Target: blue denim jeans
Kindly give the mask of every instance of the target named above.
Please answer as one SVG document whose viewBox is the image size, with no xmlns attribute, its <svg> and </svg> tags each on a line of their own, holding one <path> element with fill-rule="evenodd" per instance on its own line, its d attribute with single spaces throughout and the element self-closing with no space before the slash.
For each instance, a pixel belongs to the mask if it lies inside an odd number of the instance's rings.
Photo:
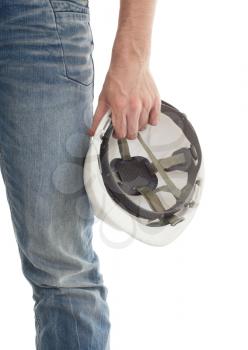
<svg viewBox="0 0 248 350">
<path fill-rule="evenodd" d="M 110 326 L 107 293 L 100 270 L 98 257 L 92 247 L 92 226 L 94 218 L 83 184 L 83 168 L 84 160 L 89 144 L 87 130 L 90 126 L 93 112 L 94 68 L 92 57 L 93 43 L 88 2 L 83 0 L 0 0 L 0 140 L 1 170 L 6 188 L 23 274 L 32 287 L 33 292 L 36 335 L 35 341 L 37 350 L 102 350 L 109 349 L 109 340 Z"/>
</svg>

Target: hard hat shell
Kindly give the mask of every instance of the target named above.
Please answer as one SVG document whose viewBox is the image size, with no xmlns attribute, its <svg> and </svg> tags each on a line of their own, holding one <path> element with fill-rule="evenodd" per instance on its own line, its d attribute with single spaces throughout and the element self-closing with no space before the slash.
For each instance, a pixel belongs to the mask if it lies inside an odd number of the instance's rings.
<svg viewBox="0 0 248 350">
<path fill-rule="evenodd" d="M 112 136 L 113 128 L 111 120 L 111 109 L 103 117 L 94 135 L 91 139 L 89 148 L 84 165 L 84 178 L 85 188 L 95 214 L 98 218 L 114 228 L 125 232 L 134 238 L 147 244 L 155 246 L 164 246 L 175 240 L 184 230 L 193 217 L 200 200 L 203 184 L 203 164 L 201 148 L 195 130 L 185 115 L 173 106 L 162 100 L 158 126 L 149 126 L 143 131 L 139 132 L 138 139 L 134 140 L 117 140 Z"/>
</svg>

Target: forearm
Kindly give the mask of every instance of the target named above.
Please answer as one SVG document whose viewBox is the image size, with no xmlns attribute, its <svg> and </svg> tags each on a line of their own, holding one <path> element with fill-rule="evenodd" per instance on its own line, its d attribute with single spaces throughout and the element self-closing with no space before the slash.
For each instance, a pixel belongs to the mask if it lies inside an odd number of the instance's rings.
<svg viewBox="0 0 248 350">
<path fill-rule="evenodd" d="M 93 120 L 92 127 L 88 134 L 93 135 L 100 121 L 108 110 L 111 109 L 111 117 L 115 136 L 120 139 L 125 138 L 132 139 L 136 138 L 139 130 L 143 130 L 147 124 L 156 125 L 158 121 L 161 104 L 160 95 L 150 72 L 149 63 L 151 43 L 152 29 L 156 0 L 120 0 L 120 11 L 117 31 L 112 51 L 112 55 L 110 65 L 100 94 L 97 108 Z"/>
<path fill-rule="evenodd" d="M 112 52 L 112 57 L 111 61 L 113 64 L 123 62 L 127 62 L 131 59 L 143 64 L 147 64 L 149 62 L 151 42 L 152 29 L 156 0 L 120 0 L 120 8 L 118 26 Z"/>
</svg>

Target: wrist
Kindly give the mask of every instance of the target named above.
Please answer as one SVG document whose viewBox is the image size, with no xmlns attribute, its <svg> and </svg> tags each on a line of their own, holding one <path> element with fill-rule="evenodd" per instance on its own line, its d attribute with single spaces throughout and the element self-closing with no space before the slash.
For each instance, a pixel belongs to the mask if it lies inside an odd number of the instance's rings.
<svg viewBox="0 0 248 350">
<path fill-rule="evenodd" d="M 150 42 L 146 40 L 138 39 L 133 37 L 127 33 L 118 32 L 116 36 L 112 50 L 111 63 L 112 64 L 124 65 L 129 64 L 134 64 L 136 63 L 140 65 L 145 66 L 149 65 L 150 53 Z"/>
</svg>

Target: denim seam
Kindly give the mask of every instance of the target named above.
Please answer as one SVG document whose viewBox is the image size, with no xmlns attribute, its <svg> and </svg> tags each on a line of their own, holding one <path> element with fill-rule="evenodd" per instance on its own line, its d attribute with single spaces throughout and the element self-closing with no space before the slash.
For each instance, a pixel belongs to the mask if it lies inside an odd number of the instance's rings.
<svg viewBox="0 0 248 350">
<path fill-rule="evenodd" d="M 57 345 L 57 338 L 58 340 L 57 331 L 57 318 L 55 318 L 56 313 L 54 313 L 54 324 L 56 325 L 55 328 L 55 349 L 53 350 L 58 350 Z M 52 293 L 52 300 L 54 307 L 55 305 L 55 293 L 52 292 L 51 295 Z"/>
<path fill-rule="evenodd" d="M 71 12 L 71 11 L 75 12 L 79 12 L 87 14 L 89 14 L 89 6 L 80 4 L 80 5 L 75 3 L 69 2 L 68 3 L 60 0 L 52 0 L 53 5 L 52 6 L 55 12 Z"/>
<path fill-rule="evenodd" d="M 71 300 L 71 296 L 69 295 L 68 294 L 70 304 L 71 310 L 73 317 L 73 318 L 75 322 L 76 328 L 76 332 L 78 344 L 78 350 L 80 350 L 80 344 L 78 330 L 77 320 L 76 320 L 73 310 L 73 308 Z M 68 289 L 71 290 L 71 289 L 72 288 Z"/>
<path fill-rule="evenodd" d="M 90 83 L 86 84 L 81 82 L 76 79 L 74 79 L 69 76 L 67 66 L 65 60 L 65 54 L 63 45 L 61 37 L 59 33 L 56 16 L 56 12 L 61 13 L 72 13 L 73 15 L 73 11 L 55 11 L 55 10 L 52 4 L 51 0 L 48 0 L 50 4 L 51 8 L 53 12 L 54 22 L 55 22 L 56 30 L 60 45 L 62 53 L 62 57 L 64 68 L 65 75 L 68 80 L 75 83 L 80 86 L 85 87 L 94 86 L 94 77 L 93 79 Z M 83 13 L 88 14 L 90 13 L 84 12 L 78 12 L 78 14 L 82 14 Z M 94 63 L 93 65 L 93 76 L 94 74 Z M 92 55 L 91 53 L 91 58 L 93 64 L 93 60 Z M 89 22 L 87 22 L 89 26 L 90 28 Z"/>
<path fill-rule="evenodd" d="M 35 313 L 35 317 L 37 324 L 37 336 L 36 334 L 37 343 L 36 341 L 37 350 L 40 350 L 40 340 L 39 342 L 40 338 L 40 321 L 39 317 L 37 313 Z"/>
<path fill-rule="evenodd" d="M 89 86 L 93 85 L 93 80 L 89 83 L 84 83 L 78 80 L 71 77 L 70 76 L 68 72 L 68 69 L 64 58 L 65 56 L 64 48 L 62 40 L 58 30 L 57 23 L 56 25 L 57 31 L 58 31 L 58 35 L 60 39 L 61 46 L 63 53 L 63 61 L 65 66 L 65 70 L 67 79 L 83 86 Z M 92 54 L 90 54 L 92 63 L 93 65 L 93 61 Z M 93 75 L 94 73 L 94 65 L 93 67 Z M 87 21 L 89 28 L 90 28 L 89 24 Z M 54 20 L 58 21 L 56 19 Z M 60 11 L 59 13 L 61 13 Z M 56 16 L 54 17 L 56 18 Z"/>
<path fill-rule="evenodd" d="M 93 86 L 92 93 L 92 100 L 94 100 L 94 91 L 95 75 L 95 68 L 93 56 L 91 51 L 91 57 L 93 69 L 93 78 L 92 82 Z M 94 42 L 92 30 L 90 23 L 88 23 L 91 34 L 91 36 L 93 48 L 94 50 Z"/>
<path fill-rule="evenodd" d="M 6 184 L 7 187 L 7 178 L 6 174 L 5 167 L 6 166 L 4 156 L 2 151 L 0 149 L 0 165 L 3 179 Z"/>
<path fill-rule="evenodd" d="M 2 176 L 5 184 L 6 190 L 6 195 L 8 202 L 12 219 L 13 220 L 13 224 L 15 223 L 14 216 L 15 218 L 13 205 L 12 203 L 12 199 L 10 197 L 10 191 L 9 193 L 10 185 L 8 180 L 7 171 L 7 167 L 6 162 L 4 156 L 2 152 L 0 152 L 0 161 Z M 17 237 L 16 240 L 19 247 L 19 243 L 17 239 Z M 20 250 L 20 247 L 19 248 Z"/>
<path fill-rule="evenodd" d="M 52 11 L 55 25 L 57 37 L 60 45 L 60 47 L 62 54 L 62 59 L 64 68 L 64 72 L 67 77 L 66 65 L 65 64 L 64 56 L 64 52 L 60 36 L 58 32 L 57 22 L 56 20 L 55 13 L 51 0 L 48 0 L 49 3 Z"/>
</svg>

